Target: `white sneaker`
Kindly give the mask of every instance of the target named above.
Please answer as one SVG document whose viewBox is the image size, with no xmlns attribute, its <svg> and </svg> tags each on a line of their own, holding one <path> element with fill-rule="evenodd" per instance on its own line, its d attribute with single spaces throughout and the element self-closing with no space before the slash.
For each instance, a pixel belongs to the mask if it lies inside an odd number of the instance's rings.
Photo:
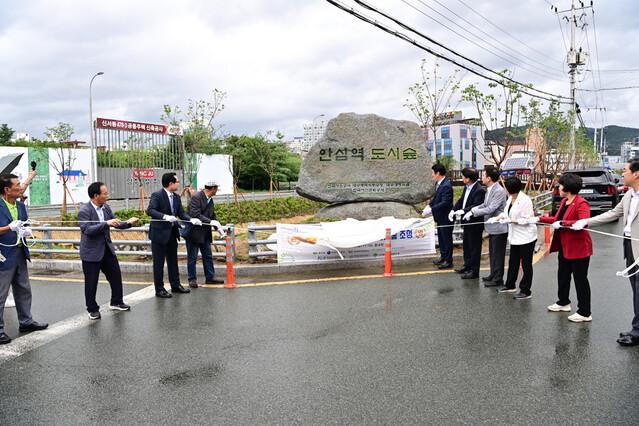
<svg viewBox="0 0 639 426">
<path fill-rule="evenodd" d="M 14 297 L 12 293 L 9 293 L 6 299 L 5 304 L 5 308 L 14 308 L 15 306 L 15 301 Z"/>
<path fill-rule="evenodd" d="M 568 320 L 569 320 L 573 322 L 588 322 L 592 321 L 592 316 L 585 317 L 577 313 L 571 314 L 573 315 L 568 316 Z"/>
<path fill-rule="evenodd" d="M 549 311 L 558 312 L 570 312 L 571 310 L 570 304 L 566 305 L 560 305 L 556 303 L 547 307 Z"/>
</svg>

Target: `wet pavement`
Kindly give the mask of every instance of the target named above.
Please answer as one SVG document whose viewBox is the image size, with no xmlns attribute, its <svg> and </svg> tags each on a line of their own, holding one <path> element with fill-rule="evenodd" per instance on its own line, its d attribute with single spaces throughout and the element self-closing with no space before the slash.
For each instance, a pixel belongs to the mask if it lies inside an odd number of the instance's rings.
<svg viewBox="0 0 639 426">
<path fill-rule="evenodd" d="M 629 280 L 614 276 L 623 266 L 620 240 L 593 233 L 595 250 L 590 269 L 593 322 L 577 324 L 567 321 L 568 313 L 551 313 L 545 308 L 556 301 L 556 254 L 541 256 L 534 268 L 533 299 L 520 301 L 482 286 L 477 280 L 461 280 L 457 273 L 436 271 L 432 265 L 394 267 L 395 278 L 381 278 L 381 269 L 318 272 L 282 276 L 242 277 L 237 284 L 257 284 L 236 289 L 202 288 L 166 300 L 153 297 L 149 275 L 125 275 L 125 292 L 134 302 L 131 312 L 105 313 L 100 321 L 89 321 L 83 307 L 82 274 L 42 275 L 42 271 L 32 271 L 34 319 L 52 323 L 51 330 L 28 334 L 18 333 L 15 309 L 5 309 L 6 331 L 15 341 L 0 347 L 0 424 L 384 424 L 395 423 L 496 424 L 637 424 L 638 414 L 639 347 L 621 348 L 615 341 L 619 332 L 628 330 L 632 314 Z M 109 302 L 108 284 L 99 285 L 98 303 Z M 620 222 L 596 228 L 619 235 Z"/>
</svg>

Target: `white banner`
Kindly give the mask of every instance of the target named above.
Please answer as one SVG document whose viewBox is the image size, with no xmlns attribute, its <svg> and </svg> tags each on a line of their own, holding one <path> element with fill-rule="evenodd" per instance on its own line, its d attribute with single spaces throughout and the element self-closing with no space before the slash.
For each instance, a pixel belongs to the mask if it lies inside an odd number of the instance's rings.
<svg viewBox="0 0 639 426">
<path fill-rule="evenodd" d="M 390 228 L 393 233 L 391 239 L 391 251 L 393 257 L 429 254 L 435 253 L 435 226 L 432 216 L 424 219 L 397 220 L 388 218 L 383 218 L 376 221 L 367 221 L 361 222 L 350 219 L 343 221 L 352 230 L 357 229 L 356 223 L 362 225 L 361 229 L 367 229 L 355 237 L 357 240 L 370 242 L 355 246 L 345 243 L 341 243 L 345 238 L 344 234 L 330 235 L 331 230 L 335 230 L 337 222 L 321 224 L 298 225 L 292 224 L 277 224 L 277 241 L 278 263 L 297 263 L 331 261 L 343 259 L 370 259 L 384 257 L 385 241 L 385 229 Z"/>
</svg>

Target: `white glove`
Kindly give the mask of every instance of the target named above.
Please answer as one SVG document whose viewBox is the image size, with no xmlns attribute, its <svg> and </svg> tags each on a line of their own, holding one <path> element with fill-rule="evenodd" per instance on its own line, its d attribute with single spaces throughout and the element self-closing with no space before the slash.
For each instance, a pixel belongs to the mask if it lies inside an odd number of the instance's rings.
<svg viewBox="0 0 639 426">
<path fill-rule="evenodd" d="M 219 221 L 215 220 L 211 220 L 210 223 L 210 225 L 214 227 L 214 228 L 219 230 L 220 228 L 221 230 L 222 226 Z"/>
<path fill-rule="evenodd" d="M 426 206 L 423 211 L 422 213 L 422 217 L 425 217 L 431 214 L 432 212 L 432 210 L 430 206 Z"/>
<path fill-rule="evenodd" d="M 470 219 L 473 215 L 472 210 L 468 212 L 463 216 L 463 220 L 467 220 L 466 221 L 470 220 Z"/>
<path fill-rule="evenodd" d="M 197 226 L 201 226 L 202 225 L 202 221 L 200 219 L 196 218 L 191 218 L 190 221 L 193 225 Z"/>
<path fill-rule="evenodd" d="M 23 225 L 21 220 L 14 220 L 8 225 L 11 231 L 17 232 Z"/>
<path fill-rule="evenodd" d="M 517 218 L 519 219 L 515 219 L 515 222 L 520 225 L 525 225 L 529 224 L 529 222 L 530 218 Z"/>
<path fill-rule="evenodd" d="M 454 221 L 455 211 L 453 210 L 451 210 L 448 216 L 449 221 Z"/>
<path fill-rule="evenodd" d="M 33 233 L 30 227 L 21 227 L 18 232 L 19 238 L 27 237 L 29 236 L 33 236 Z"/>
<path fill-rule="evenodd" d="M 506 217 L 506 218 L 499 219 L 499 223 L 504 224 L 508 224 L 512 222 L 510 218 Z"/>
<path fill-rule="evenodd" d="M 571 229 L 576 231 L 583 230 L 587 225 L 587 221 L 584 219 L 578 219 L 571 227 Z"/>
<path fill-rule="evenodd" d="M 539 223 L 539 217 L 532 217 L 527 219 L 526 218 L 526 223 L 529 224 L 535 224 Z"/>
<path fill-rule="evenodd" d="M 462 218 L 462 217 L 465 213 L 463 209 L 461 209 L 457 211 L 456 210 L 455 214 L 459 220 L 460 219 Z"/>
<path fill-rule="evenodd" d="M 553 223 L 552 224 L 553 228 L 556 230 L 560 229 L 562 226 L 561 221 L 557 221 Z"/>
<path fill-rule="evenodd" d="M 178 220 L 175 216 L 171 215 L 164 215 L 163 219 L 168 221 L 172 223 L 174 223 L 178 221 Z"/>
<path fill-rule="evenodd" d="M 220 226 L 217 231 L 219 234 L 220 239 L 226 238 L 225 237 L 226 235 L 223 229 Z"/>
<path fill-rule="evenodd" d="M 497 222 L 498 221 L 497 217 L 492 217 L 490 218 L 484 223 L 488 224 L 492 224 Z"/>
</svg>

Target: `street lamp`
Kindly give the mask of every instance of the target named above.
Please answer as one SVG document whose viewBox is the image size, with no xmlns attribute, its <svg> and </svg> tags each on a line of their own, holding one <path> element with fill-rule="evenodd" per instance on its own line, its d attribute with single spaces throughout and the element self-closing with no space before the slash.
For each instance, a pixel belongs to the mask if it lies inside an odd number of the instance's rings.
<svg viewBox="0 0 639 426">
<path fill-rule="evenodd" d="M 95 139 L 93 123 L 92 114 L 92 85 L 93 81 L 96 77 L 104 74 L 104 72 L 99 72 L 93 76 L 90 82 L 89 89 L 89 100 L 90 122 L 91 151 L 91 177 L 93 181 L 97 181 L 97 149 Z"/>
<path fill-rule="evenodd" d="M 317 116 L 313 119 L 313 123 L 314 122 L 320 117 L 326 116 L 324 115 L 326 114 L 321 114 Z"/>
</svg>

